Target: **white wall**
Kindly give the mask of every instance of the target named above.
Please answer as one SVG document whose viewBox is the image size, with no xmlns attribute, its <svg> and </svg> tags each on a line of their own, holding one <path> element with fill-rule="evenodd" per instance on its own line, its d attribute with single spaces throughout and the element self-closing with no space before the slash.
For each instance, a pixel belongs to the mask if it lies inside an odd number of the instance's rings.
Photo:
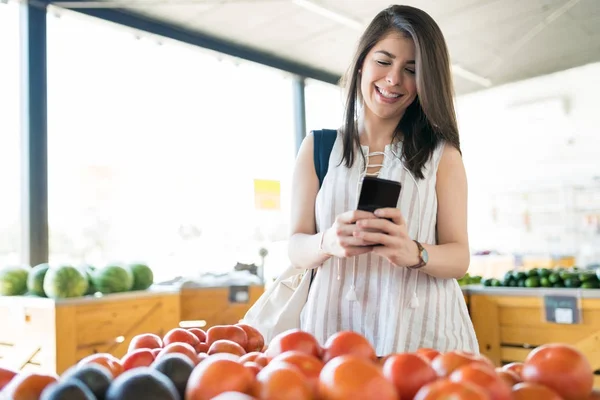
<svg viewBox="0 0 600 400">
<path fill-rule="evenodd" d="M 456 101 L 464 157 L 469 183 L 470 219 L 469 223 L 471 244 L 474 249 L 493 248 L 508 251 L 570 253 L 579 251 L 578 237 L 587 235 L 581 232 L 581 214 L 573 210 L 574 185 L 591 188 L 594 176 L 600 176 L 600 63 L 585 66 L 460 97 Z M 529 210 L 532 220 L 531 232 L 526 232 L 523 214 Z M 494 207 L 499 215 L 495 222 L 492 217 Z M 600 214 L 600 203 L 596 210 Z"/>
</svg>

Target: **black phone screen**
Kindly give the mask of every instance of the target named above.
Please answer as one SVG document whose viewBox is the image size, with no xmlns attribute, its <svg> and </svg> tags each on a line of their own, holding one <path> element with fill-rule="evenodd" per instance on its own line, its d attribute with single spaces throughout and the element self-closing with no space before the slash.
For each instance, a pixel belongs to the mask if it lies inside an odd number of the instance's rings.
<svg viewBox="0 0 600 400">
<path fill-rule="evenodd" d="M 366 176 L 363 181 L 358 206 L 358 210 L 362 210 L 372 212 L 380 208 L 396 208 L 399 197 L 401 188 L 400 182 Z"/>
</svg>

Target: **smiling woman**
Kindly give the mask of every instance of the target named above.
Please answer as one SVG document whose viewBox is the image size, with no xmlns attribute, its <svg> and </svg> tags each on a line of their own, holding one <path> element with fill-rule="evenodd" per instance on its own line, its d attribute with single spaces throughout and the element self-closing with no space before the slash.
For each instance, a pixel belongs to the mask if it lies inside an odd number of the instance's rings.
<svg viewBox="0 0 600 400">
<path fill-rule="evenodd" d="M 337 332 L 350 330 L 362 333 L 374 346 L 378 355 L 409 351 L 425 347 L 445 351 L 457 349 L 478 353 L 478 344 L 457 279 L 463 276 L 469 265 L 469 250 L 467 232 L 467 187 L 454 108 L 449 57 L 444 38 L 435 21 L 423 11 L 409 6 L 391 6 L 378 14 L 361 37 L 354 59 L 344 80 L 346 95 L 345 120 L 337 132 L 329 160 L 329 168 L 321 186 L 315 170 L 313 157 L 319 149 L 312 135 L 307 136 L 299 152 L 294 177 L 289 255 L 295 267 L 316 270 L 306 305 L 300 316 L 300 326 L 322 342 Z M 373 212 L 356 211 L 363 180 L 368 175 L 399 182 L 402 189 L 395 207 L 378 209 Z"/>
</svg>

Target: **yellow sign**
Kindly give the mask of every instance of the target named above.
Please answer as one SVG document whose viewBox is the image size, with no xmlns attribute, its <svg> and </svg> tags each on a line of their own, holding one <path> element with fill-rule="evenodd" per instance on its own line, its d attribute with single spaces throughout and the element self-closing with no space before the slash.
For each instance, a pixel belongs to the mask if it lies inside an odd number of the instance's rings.
<svg viewBox="0 0 600 400">
<path fill-rule="evenodd" d="M 280 210 L 280 181 L 255 179 L 254 182 L 255 204 L 255 208 L 259 210 Z"/>
</svg>

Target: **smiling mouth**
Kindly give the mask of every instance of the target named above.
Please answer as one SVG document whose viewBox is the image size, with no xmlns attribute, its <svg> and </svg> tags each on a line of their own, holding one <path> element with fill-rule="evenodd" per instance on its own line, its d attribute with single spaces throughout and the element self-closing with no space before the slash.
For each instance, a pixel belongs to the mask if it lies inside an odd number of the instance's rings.
<svg viewBox="0 0 600 400">
<path fill-rule="evenodd" d="M 383 97 L 389 99 L 397 99 L 403 96 L 402 94 L 391 92 L 386 91 L 386 90 L 381 88 L 377 86 L 375 86 L 376 89 L 379 94 Z"/>
</svg>

